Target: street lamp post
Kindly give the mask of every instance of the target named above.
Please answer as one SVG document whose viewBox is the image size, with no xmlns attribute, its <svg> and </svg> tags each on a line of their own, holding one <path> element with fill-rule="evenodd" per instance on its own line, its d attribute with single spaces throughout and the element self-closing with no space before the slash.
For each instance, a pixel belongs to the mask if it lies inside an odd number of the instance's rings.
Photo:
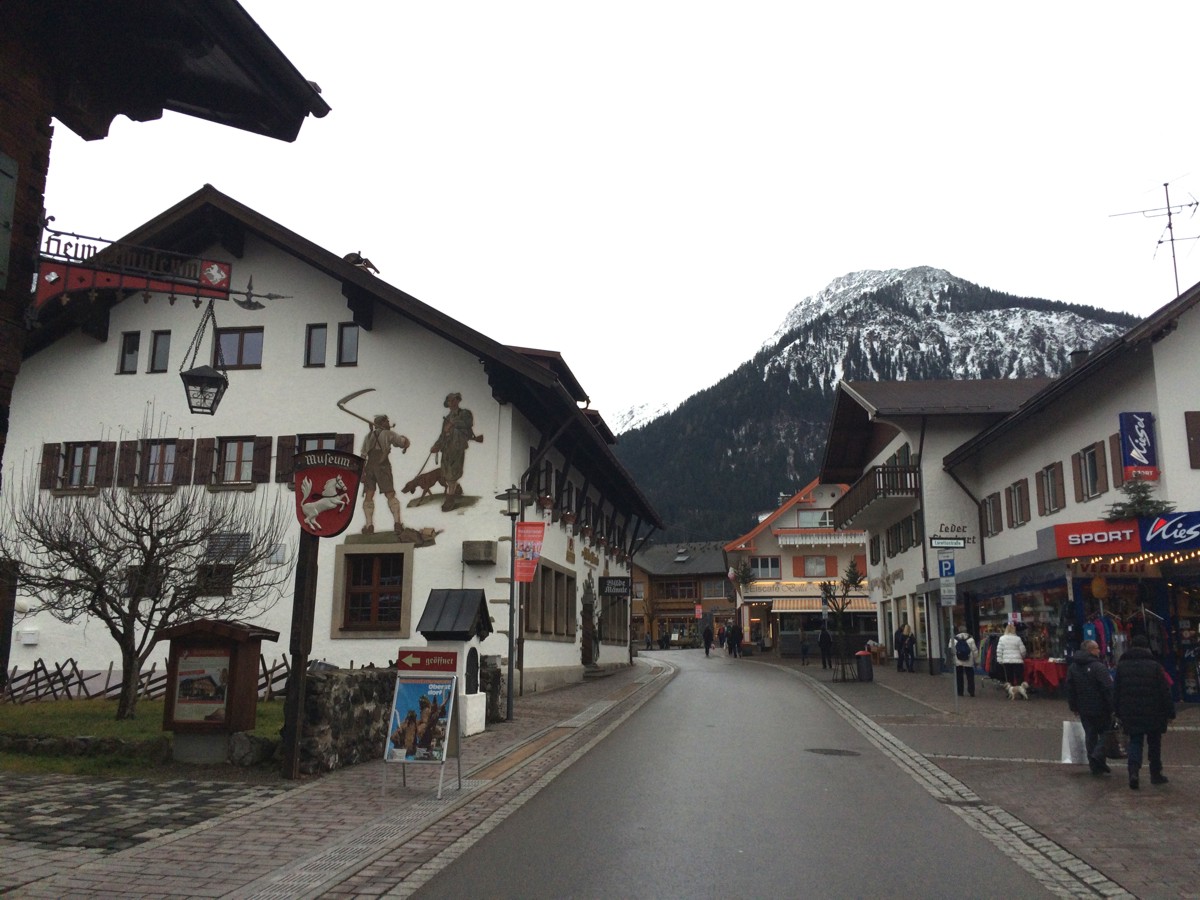
<svg viewBox="0 0 1200 900">
<path fill-rule="evenodd" d="M 496 499 L 505 501 L 505 508 L 500 513 L 510 518 L 510 527 L 509 616 L 508 639 L 508 654 L 506 708 L 506 721 L 512 721 L 513 717 L 514 682 L 514 669 L 516 649 L 516 593 L 515 570 L 516 549 L 515 544 L 517 519 L 521 516 L 524 503 L 532 499 L 529 493 L 521 491 L 514 485 L 502 493 L 496 495 Z"/>
</svg>

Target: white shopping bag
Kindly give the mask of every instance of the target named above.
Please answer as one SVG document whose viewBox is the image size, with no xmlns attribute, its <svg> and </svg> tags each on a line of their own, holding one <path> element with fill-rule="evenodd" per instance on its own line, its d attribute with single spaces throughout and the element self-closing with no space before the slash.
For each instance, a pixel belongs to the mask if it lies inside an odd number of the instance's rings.
<svg viewBox="0 0 1200 900">
<path fill-rule="evenodd" d="M 1063 724 L 1061 762 L 1065 764 L 1083 764 L 1087 762 L 1085 747 L 1085 740 L 1083 727 L 1081 722 L 1064 720 Z"/>
</svg>

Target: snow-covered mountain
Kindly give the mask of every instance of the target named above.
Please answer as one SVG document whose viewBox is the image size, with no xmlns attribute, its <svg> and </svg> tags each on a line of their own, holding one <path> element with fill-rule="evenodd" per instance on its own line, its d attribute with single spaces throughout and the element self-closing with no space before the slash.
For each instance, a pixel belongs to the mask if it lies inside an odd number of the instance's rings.
<svg viewBox="0 0 1200 900">
<path fill-rule="evenodd" d="M 1072 351 L 1096 349 L 1136 323 L 1134 316 L 1049 300 L 1017 297 L 973 284 L 940 269 L 922 266 L 914 269 L 856 272 L 837 278 L 821 291 L 799 302 L 751 360 L 706 390 L 654 417 L 653 403 L 619 416 L 617 452 L 669 525 L 667 539 L 729 539 L 749 527 L 754 510 L 771 507 L 779 494 L 792 494 L 816 475 L 834 390 L 840 380 L 904 380 L 1054 376 L 1068 369 Z"/>
</svg>

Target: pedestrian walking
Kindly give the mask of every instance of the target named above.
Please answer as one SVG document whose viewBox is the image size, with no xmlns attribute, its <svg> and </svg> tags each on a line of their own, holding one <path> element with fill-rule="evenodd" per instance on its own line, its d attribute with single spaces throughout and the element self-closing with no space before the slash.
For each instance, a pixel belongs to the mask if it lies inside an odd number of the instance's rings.
<svg viewBox="0 0 1200 900">
<path fill-rule="evenodd" d="M 807 643 L 807 636 L 802 626 L 800 631 L 800 635 L 799 639 L 800 643 L 800 648 L 801 666 L 808 666 L 809 647 Z"/>
<path fill-rule="evenodd" d="M 1086 754 L 1092 775 L 1098 776 L 1111 772 L 1104 758 L 1104 749 L 1100 736 L 1111 727 L 1114 713 L 1113 684 L 1107 666 L 1101 661 L 1098 642 L 1085 639 L 1068 669 L 1066 683 L 1069 708 L 1079 716 L 1084 732 Z M 1131 787 L 1136 787 L 1135 778 L 1131 774 Z"/>
<path fill-rule="evenodd" d="M 735 623 L 728 629 L 727 638 L 731 655 L 735 658 L 741 657 L 741 644 L 743 635 L 743 631 L 739 623 Z"/>
<path fill-rule="evenodd" d="M 1166 674 L 1149 649 L 1149 643 L 1145 635 L 1137 634 L 1131 640 L 1131 647 L 1118 662 L 1113 692 L 1115 713 L 1129 739 L 1127 758 L 1130 789 L 1139 789 L 1139 775 L 1143 753 L 1143 742 L 1148 748 L 1150 779 L 1153 785 L 1165 784 L 1168 780 L 1162 771 L 1161 740 L 1168 727 L 1168 722 L 1175 719 L 1175 708 Z"/>
<path fill-rule="evenodd" d="M 904 650 L 905 636 L 904 631 L 905 625 L 901 625 L 895 630 L 893 647 L 896 658 L 897 672 L 904 672 Z"/>
<path fill-rule="evenodd" d="M 996 651 L 997 662 L 1002 666 L 1006 683 L 1014 687 L 1019 686 L 1023 681 L 1023 664 L 1026 653 L 1025 645 L 1022 639 L 1017 635 L 1015 625 L 1010 622 L 997 642 Z"/>
<path fill-rule="evenodd" d="M 705 655 L 707 658 L 710 654 L 710 650 L 712 646 L 714 636 L 711 624 L 706 624 L 702 632 Z"/>
<path fill-rule="evenodd" d="M 975 697 L 975 666 L 977 661 L 978 653 L 976 642 L 963 627 L 950 641 L 949 648 L 954 655 L 955 660 L 956 682 L 957 696 L 964 696 L 964 680 L 966 684 L 967 692 L 971 697 Z"/>
<path fill-rule="evenodd" d="M 915 636 L 910 625 L 906 623 L 902 629 L 901 660 L 902 666 L 902 670 L 911 673 L 915 673 L 915 662 L 916 640 Z"/>
<path fill-rule="evenodd" d="M 645 638 L 645 650 L 652 650 L 652 640 L 651 629 L 647 627 Z"/>
<path fill-rule="evenodd" d="M 833 639 L 832 635 L 829 631 L 826 623 L 823 622 L 818 638 L 818 644 L 821 655 L 823 669 L 833 669 L 833 664 L 832 657 Z"/>
</svg>

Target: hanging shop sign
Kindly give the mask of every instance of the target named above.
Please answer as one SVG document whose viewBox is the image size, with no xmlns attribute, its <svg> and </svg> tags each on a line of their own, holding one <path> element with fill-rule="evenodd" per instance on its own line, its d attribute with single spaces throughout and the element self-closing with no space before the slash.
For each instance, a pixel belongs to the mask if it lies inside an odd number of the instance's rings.
<svg viewBox="0 0 1200 900">
<path fill-rule="evenodd" d="M 302 530 L 317 537 L 332 537 L 342 534 L 353 518 L 363 462 L 362 458 L 346 451 L 332 450 L 318 450 L 301 453 L 294 457 L 294 475 L 296 514 Z"/>
<path fill-rule="evenodd" d="M 1119 414 L 1121 449 L 1124 480 L 1136 478 L 1151 481 L 1159 481 L 1159 469 L 1157 463 L 1156 444 L 1154 438 L 1154 416 L 1148 412 L 1125 412 Z"/>
<path fill-rule="evenodd" d="M 627 596 L 632 592 L 631 578 L 627 576 L 601 576 L 599 579 L 599 592 L 601 596 Z"/>
</svg>

